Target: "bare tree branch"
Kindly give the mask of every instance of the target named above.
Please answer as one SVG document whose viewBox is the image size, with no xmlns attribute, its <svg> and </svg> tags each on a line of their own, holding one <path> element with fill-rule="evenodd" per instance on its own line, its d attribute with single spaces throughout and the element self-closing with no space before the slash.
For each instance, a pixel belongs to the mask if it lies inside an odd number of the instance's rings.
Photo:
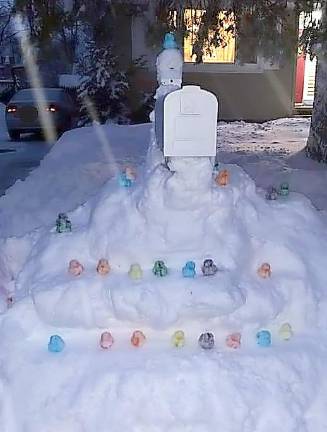
<svg viewBox="0 0 327 432">
<path fill-rule="evenodd" d="M 5 4 L 0 5 L 0 46 L 3 46 L 2 45 L 13 37 L 14 37 L 15 32 L 9 31 L 13 16 L 13 8 L 9 1 Z"/>
</svg>

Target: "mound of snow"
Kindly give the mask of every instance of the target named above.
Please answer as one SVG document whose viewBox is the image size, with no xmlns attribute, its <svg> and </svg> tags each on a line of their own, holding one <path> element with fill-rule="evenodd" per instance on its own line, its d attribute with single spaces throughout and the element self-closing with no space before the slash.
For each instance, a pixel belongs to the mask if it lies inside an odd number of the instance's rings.
<svg viewBox="0 0 327 432">
<path fill-rule="evenodd" d="M 322 307 L 326 302 L 324 264 L 324 252 L 327 246 L 326 227 L 308 200 L 297 194 L 271 202 L 265 200 L 262 193 L 257 193 L 254 183 L 238 166 L 220 166 L 230 171 L 231 181 L 227 187 L 219 187 L 214 183 L 211 161 L 206 158 L 189 158 L 172 160 L 169 167 L 163 164 L 159 154 L 151 149 L 146 169 L 140 173 L 135 186 L 129 189 L 121 188 L 116 178 L 108 182 L 94 199 L 70 214 L 73 227 L 73 233 L 59 235 L 53 230 L 44 230 L 35 243 L 16 281 L 17 298 L 32 294 L 36 311 L 43 322 L 54 326 L 92 328 L 134 323 L 155 329 L 168 329 L 178 325 L 187 328 L 194 322 L 205 322 L 207 326 L 245 329 L 276 325 L 288 320 L 299 330 L 309 326 L 325 325 L 326 320 Z M 215 277 L 202 277 L 200 267 L 205 258 L 211 258 L 217 263 L 219 271 Z M 151 272 L 154 260 L 164 260 L 169 268 L 169 277 L 159 280 Z M 181 269 L 187 260 L 195 260 L 198 276 L 191 281 L 182 277 Z M 73 259 L 81 261 L 87 270 L 76 279 L 67 273 L 68 262 Z M 96 271 L 97 261 L 103 257 L 108 258 L 113 272 L 107 277 L 100 277 Z M 130 265 L 139 262 L 144 271 L 144 278 L 137 282 L 130 280 L 127 274 Z M 272 278 L 264 281 L 257 276 L 257 269 L 264 261 L 272 265 Z M 310 249 L 310 260 L 306 255 Z"/>
</svg>

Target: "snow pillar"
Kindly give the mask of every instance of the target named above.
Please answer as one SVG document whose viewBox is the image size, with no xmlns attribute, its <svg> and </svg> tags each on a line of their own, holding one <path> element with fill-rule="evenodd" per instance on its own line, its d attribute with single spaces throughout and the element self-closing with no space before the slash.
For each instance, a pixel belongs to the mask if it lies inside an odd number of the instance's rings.
<svg viewBox="0 0 327 432">
<path fill-rule="evenodd" d="M 166 95 L 180 89 L 182 85 L 183 57 L 177 45 L 174 35 L 171 33 L 167 33 L 164 40 L 163 51 L 158 55 L 156 63 L 158 87 L 155 96 L 156 102 L 154 115 L 153 115 L 151 120 L 155 122 L 155 132 L 157 144 L 162 150 L 163 146 L 162 140 L 163 132 L 163 101 Z"/>
</svg>

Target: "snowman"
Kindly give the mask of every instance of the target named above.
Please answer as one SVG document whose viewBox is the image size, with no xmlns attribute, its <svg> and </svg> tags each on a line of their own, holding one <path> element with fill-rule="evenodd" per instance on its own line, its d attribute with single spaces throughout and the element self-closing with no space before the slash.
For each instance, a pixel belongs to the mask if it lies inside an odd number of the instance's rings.
<svg viewBox="0 0 327 432">
<path fill-rule="evenodd" d="M 151 139 L 147 159 L 147 168 L 150 173 L 154 167 L 161 164 L 163 161 L 163 143 L 161 139 L 163 135 L 163 115 L 162 111 L 163 107 L 163 103 L 165 96 L 177 90 L 181 89 L 182 85 L 183 57 L 178 47 L 173 33 L 166 33 L 163 44 L 163 49 L 157 58 L 156 63 L 157 76 L 158 86 L 154 98 L 156 101 L 154 110 L 150 113 L 150 120 L 153 124 L 153 127 L 151 131 Z"/>
<path fill-rule="evenodd" d="M 163 152 L 166 162 L 175 162 L 176 158 L 179 165 L 182 159 L 189 158 L 184 162 L 188 165 L 192 164 L 191 158 L 196 158 L 195 163 L 199 162 L 199 158 L 204 158 L 212 160 L 211 173 L 216 157 L 218 102 L 215 95 L 197 85 L 190 85 L 182 86 L 183 58 L 182 54 L 178 48 L 173 34 L 168 33 L 165 37 L 162 51 L 157 58 L 157 78 L 159 86 L 155 95 L 156 102 L 155 109 L 155 132 L 156 142 L 159 148 Z M 179 166 L 170 167 L 173 171 L 180 170 Z"/>
<path fill-rule="evenodd" d="M 182 86 L 183 56 L 177 45 L 175 38 L 172 33 L 166 33 L 164 40 L 162 52 L 158 55 L 156 65 L 158 86 L 155 96 L 156 101 L 155 109 L 150 118 L 154 125 L 151 132 L 151 142 L 148 153 L 147 162 L 147 171 L 151 173 L 155 166 L 164 166 L 173 173 L 179 172 L 177 176 L 170 182 L 172 189 L 176 189 L 171 183 L 178 181 L 182 187 L 178 190 L 185 189 L 182 184 L 186 183 L 189 190 L 207 190 L 211 183 L 212 171 L 216 161 L 216 154 L 218 103 L 216 96 L 209 92 L 195 85 Z M 190 185 L 193 178 L 195 183 L 194 188 Z"/>
</svg>

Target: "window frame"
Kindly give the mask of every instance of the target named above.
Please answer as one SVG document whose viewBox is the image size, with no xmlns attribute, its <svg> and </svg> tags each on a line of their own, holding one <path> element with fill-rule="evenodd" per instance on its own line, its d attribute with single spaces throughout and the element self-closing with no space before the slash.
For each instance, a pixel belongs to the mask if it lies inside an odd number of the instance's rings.
<svg viewBox="0 0 327 432">
<path fill-rule="evenodd" d="M 280 70 L 279 64 L 271 64 L 262 57 L 258 55 L 256 63 L 241 63 L 236 59 L 235 63 L 194 63 L 184 62 L 183 67 L 183 72 L 190 73 L 222 73 L 262 73 L 268 70 Z"/>
</svg>

